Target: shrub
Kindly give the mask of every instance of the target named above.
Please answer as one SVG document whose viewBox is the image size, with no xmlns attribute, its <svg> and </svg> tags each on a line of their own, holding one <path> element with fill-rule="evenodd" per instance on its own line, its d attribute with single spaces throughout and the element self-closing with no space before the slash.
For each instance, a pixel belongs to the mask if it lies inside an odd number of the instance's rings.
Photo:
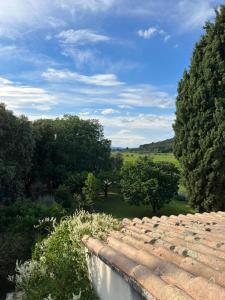
<svg viewBox="0 0 225 300">
<path fill-rule="evenodd" d="M 98 195 L 99 190 L 100 186 L 99 180 L 97 179 L 93 173 L 88 173 L 88 175 L 86 179 L 85 184 L 83 188 L 83 192 L 85 199 L 85 203 L 87 207 L 92 207 Z"/>
<path fill-rule="evenodd" d="M 58 225 L 49 237 L 36 245 L 33 255 L 32 260 L 17 266 L 16 285 L 16 290 L 22 292 L 22 300 L 41 300 L 50 298 L 56 300 L 76 299 L 75 296 L 81 294 L 80 299 L 87 300 L 97 299 L 95 294 L 89 283 L 88 272 L 85 257 L 85 250 L 81 240 L 84 235 L 89 235 L 104 239 L 109 231 L 113 229 L 119 229 L 121 225 L 119 221 L 106 214 L 92 214 L 82 211 L 72 217 L 68 217 Z"/>
<path fill-rule="evenodd" d="M 71 207 L 72 203 L 72 195 L 70 191 L 69 187 L 64 184 L 60 184 L 55 193 L 55 197 L 56 201 L 62 205 L 63 207 L 67 209 Z"/>
<path fill-rule="evenodd" d="M 65 210 L 63 210 L 62 206 L 54 202 L 49 203 L 39 202 L 33 202 L 29 200 L 21 199 L 8 206 L 4 205 L 0 205 L 0 271 L 0 283 L 6 281 L 8 275 L 12 275 L 15 269 L 16 261 L 17 260 L 23 261 L 29 258 L 31 255 L 32 248 L 37 240 L 39 240 L 46 236 L 51 228 L 50 220 L 51 221 L 53 217 L 59 221 L 61 217 L 65 215 Z M 45 218 L 49 217 L 49 221 Z"/>
</svg>

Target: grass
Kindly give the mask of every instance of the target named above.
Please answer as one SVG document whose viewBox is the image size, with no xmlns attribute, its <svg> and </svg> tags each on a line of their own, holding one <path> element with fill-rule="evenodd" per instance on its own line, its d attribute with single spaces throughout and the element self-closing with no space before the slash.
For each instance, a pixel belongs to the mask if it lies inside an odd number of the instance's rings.
<svg viewBox="0 0 225 300">
<path fill-rule="evenodd" d="M 152 211 L 151 207 L 141 206 L 132 206 L 124 201 L 122 198 L 122 195 L 115 191 L 114 192 L 110 192 L 107 199 L 104 198 L 104 196 L 100 196 L 94 208 L 95 212 L 102 212 L 113 215 L 112 216 L 119 219 L 128 218 L 134 218 L 136 217 L 141 218 L 145 216 L 150 217 L 154 215 Z M 174 215 L 191 213 L 195 212 L 190 207 L 186 201 L 173 200 L 164 206 L 160 211 L 159 215 L 169 215 L 174 214 Z"/>
<path fill-rule="evenodd" d="M 172 163 L 178 167 L 179 169 L 180 167 L 178 160 L 175 158 L 173 153 L 157 153 L 153 154 L 147 153 L 137 153 L 125 152 L 121 152 L 123 156 L 125 164 L 127 162 L 129 162 L 127 163 L 136 161 L 139 157 L 145 157 L 145 156 L 149 157 L 155 162 L 168 162 Z"/>
</svg>

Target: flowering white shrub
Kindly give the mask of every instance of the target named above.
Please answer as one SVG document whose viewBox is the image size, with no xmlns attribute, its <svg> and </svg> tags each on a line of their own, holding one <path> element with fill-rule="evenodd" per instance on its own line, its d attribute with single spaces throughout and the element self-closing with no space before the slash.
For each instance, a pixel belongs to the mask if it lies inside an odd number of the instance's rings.
<svg viewBox="0 0 225 300">
<path fill-rule="evenodd" d="M 84 235 L 89 235 L 103 239 L 107 236 L 107 233 L 113 229 L 118 229 L 122 226 L 119 221 L 106 214 L 92 214 L 82 211 L 76 213 L 73 217 L 68 217 L 55 227 L 51 235 L 40 243 L 36 244 L 33 254 L 32 259 L 21 265 L 17 264 L 15 282 L 16 280 L 16 290 L 22 292 L 22 300 L 86 300 L 93 300 L 97 298 L 90 285 L 85 257 L 85 250 L 81 240 Z"/>
</svg>

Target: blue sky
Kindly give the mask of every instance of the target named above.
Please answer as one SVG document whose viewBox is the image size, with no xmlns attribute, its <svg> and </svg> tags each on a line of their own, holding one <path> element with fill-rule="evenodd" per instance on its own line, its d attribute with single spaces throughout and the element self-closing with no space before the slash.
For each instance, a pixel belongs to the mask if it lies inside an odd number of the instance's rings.
<svg viewBox="0 0 225 300">
<path fill-rule="evenodd" d="M 173 136 L 172 125 L 174 119 L 177 84 L 184 71 L 189 65 L 193 47 L 203 32 L 202 27 L 205 21 L 214 18 L 214 8 L 222 1 L 209 0 L 52 0 L 0 0 L 0 100 L 17 114 L 25 114 L 32 120 L 42 117 L 52 118 L 66 114 L 75 114 L 83 118 L 98 118 L 105 130 L 105 136 L 111 139 L 113 146 L 124 146 L 132 147 L 149 142 L 162 140 Z"/>
</svg>

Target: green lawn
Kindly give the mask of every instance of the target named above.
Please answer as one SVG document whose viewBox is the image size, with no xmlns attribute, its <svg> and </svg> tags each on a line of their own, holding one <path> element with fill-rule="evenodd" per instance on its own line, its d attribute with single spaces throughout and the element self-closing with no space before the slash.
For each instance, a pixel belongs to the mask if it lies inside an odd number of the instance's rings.
<svg viewBox="0 0 225 300">
<path fill-rule="evenodd" d="M 94 210 L 97 212 L 102 212 L 113 215 L 115 217 L 120 219 L 125 218 L 132 218 L 136 217 L 141 218 L 145 216 L 151 217 L 153 215 L 152 211 L 150 207 L 142 206 L 136 207 L 138 206 L 132 206 L 127 203 L 123 201 L 122 197 L 119 193 L 115 192 L 110 192 L 108 198 L 106 199 L 102 196 L 100 197 L 95 205 Z M 163 207 L 160 212 L 160 215 L 169 215 L 174 214 L 174 215 L 191 213 L 195 212 L 190 207 L 187 202 L 174 200 L 168 204 Z"/>
</svg>

